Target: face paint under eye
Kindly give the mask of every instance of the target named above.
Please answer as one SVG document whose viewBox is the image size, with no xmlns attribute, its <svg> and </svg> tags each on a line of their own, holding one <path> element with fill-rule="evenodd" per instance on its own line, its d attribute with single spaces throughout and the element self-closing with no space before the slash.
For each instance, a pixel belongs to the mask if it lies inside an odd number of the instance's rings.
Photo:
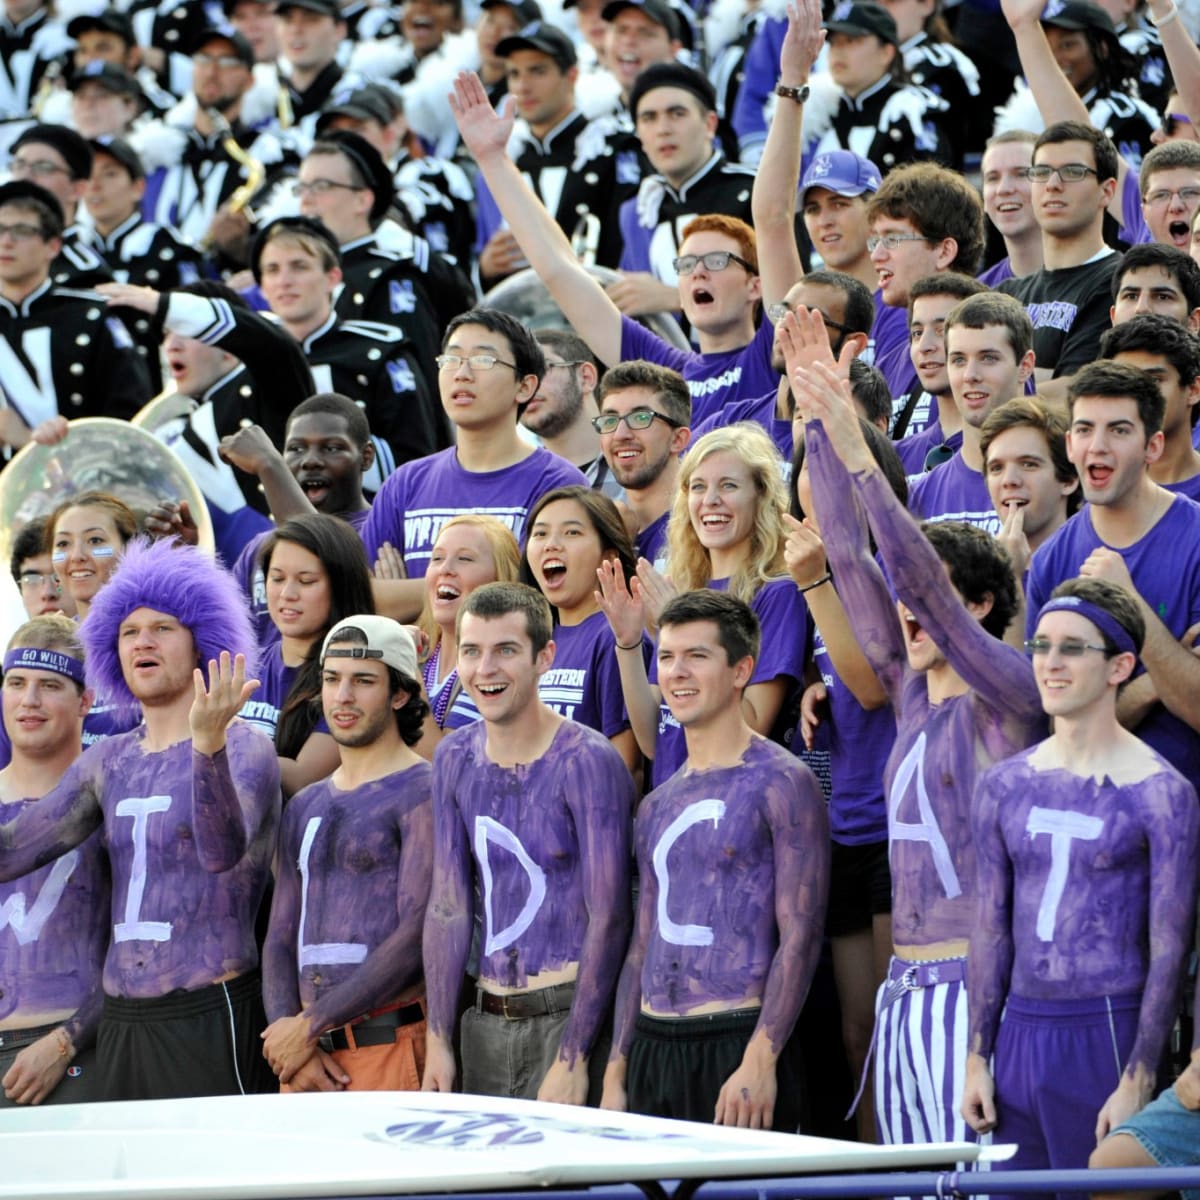
<svg viewBox="0 0 1200 1200">
<path fill-rule="evenodd" d="M 52 563 L 64 563 L 68 557 L 66 551 L 57 551 L 52 552 L 51 559 Z"/>
<path fill-rule="evenodd" d="M 90 552 L 93 557 L 98 558 L 115 556 L 116 552 L 115 547 L 109 546 L 98 546 L 90 548 Z"/>
</svg>

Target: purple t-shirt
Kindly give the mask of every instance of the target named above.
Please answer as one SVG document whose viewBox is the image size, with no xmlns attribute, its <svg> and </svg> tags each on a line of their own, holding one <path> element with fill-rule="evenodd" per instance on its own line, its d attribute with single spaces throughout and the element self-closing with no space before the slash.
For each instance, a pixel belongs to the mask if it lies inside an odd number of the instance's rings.
<svg viewBox="0 0 1200 1200">
<path fill-rule="evenodd" d="M 760 396 L 778 386 L 779 372 L 771 366 L 775 327 L 763 319 L 750 343 L 735 350 L 707 353 L 675 348 L 627 316 L 622 318 L 621 361 L 642 359 L 673 369 L 683 376 L 688 385 L 692 407 L 692 426 L 720 410 L 725 404 L 738 399 Z"/>
<path fill-rule="evenodd" d="M 794 701 L 802 680 L 811 640 L 811 621 L 806 602 L 790 577 L 770 580 L 760 588 L 749 604 L 760 620 L 761 646 L 750 685 L 785 678 L 789 681 L 788 694 L 771 735 L 772 740 L 787 744 L 796 730 Z M 684 731 L 663 699 L 661 703 L 652 778 L 656 788 L 676 773 L 688 756 Z M 729 579 L 711 580 L 708 586 L 716 591 L 727 591 Z M 650 666 L 650 682 L 657 682 L 656 658 Z"/>
<path fill-rule="evenodd" d="M 262 652 L 258 673 L 261 685 L 237 715 L 274 741 L 281 710 L 300 668 L 288 666 L 283 662 L 281 644 L 278 640 Z M 313 732 L 330 733 L 323 714 L 317 716 Z"/>
<path fill-rule="evenodd" d="M 1174 483 L 1160 485 L 1170 492 L 1184 496 L 1193 501 L 1200 502 L 1200 472 L 1188 479 Z"/>
<path fill-rule="evenodd" d="M 62 1012 L 90 1014 L 93 1025 L 99 1014 L 101 972 L 109 940 L 111 884 L 100 833 L 94 833 L 78 846 L 20 878 L 0 885 L 0 1019 L 11 1028 L 33 1028 L 59 1021 Z M 38 804 L 34 798 L 0 803 L 0 824 L 8 824 L 24 809 Z"/>
<path fill-rule="evenodd" d="M 409 578 L 423 578 L 441 526 L 455 515 L 481 513 L 497 517 L 521 542 L 527 513 L 540 496 L 557 487 L 573 485 L 589 486 L 585 475 L 564 459 L 540 447 L 521 461 L 496 471 L 469 472 L 459 464 L 455 446 L 401 465 L 384 483 L 375 500 L 363 534 L 369 560 L 373 562 L 385 540 L 401 551 Z"/>
<path fill-rule="evenodd" d="M 692 443 L 710 430 L 727 426 L 740 421 L 753 421 L 759 424 L 770 436 L 784 461 L 790 463 L 794 450 L 791 421 L 776 418 L 777 388 L 765 395 L 752 400 L 739 400 L 728 403 L 719 411 L 692 426 Z"/>
<path fill-rule="evenodd" d="M 980 528 L 993 535 L 1000 531 L 1002 523 L 992 504 L 983 474 L 968 467 L 959 451 L 952 458 L 921 477 L 912 484 L 909 496 L 909 509 L 918 518 L 932 522 L 962 521 Z"/>
<path fill-rule="evenodd" d="M 551 668 L 539 679 L 538 690 L 543 703 L 562 716 L 594 729 L 611 738 L 630 726 L 624 702 L 615 649 L 615 637 L 603 612 L 596 612 L 575 626 L 556 625 L 553 634 L 555 653 Z"/>
<path fill-rule="evenodd" d="M 1143 216 L 1139 171 L 1131 169 L 1126 172 L 1126 176 L 1122 187 L 1121 204 L 1122 215 L 1120 233 L 1121 239 L 1130 245 L 1153 242 L 1153 237 Z"/>
<path fill-rule="evenodd" d="M 1123 557 L 1139 594 L 1177 639 L 1200 618 L 1200 504 L 1177 495 L 1165 514 L 1137 543 L 1124 548 L 1110 547 Z M 1059 582 L 1077 577 L 1080 568 L 1092 551 L 1104 545 L 1093 527 L 1090 504 L 1086 504 L 1034 553 L 1027 580 L 1027 636 L 1033 636 L 1039 611 Z M 1200 779 L 1200 735 L 1161 704 L 1156 704 L 1135 732 L 1189 780 Z"/>
<path fill-rule="evenodd" d="M 1010 260 L 1007 255 L 998 262 L 977 276 L 978 281 L 993 289 L 1002 282 L 1013 277 L 1013 273 Z"/>
<path fill-rule="evenodd" d="M 257 562 L 258 554 L 263 543 L 273 530 L 269 529 L 257 535 L 245 546 L 232 568 L 232 572 L 249 601 L 251 619 L 259 646 L 263 649 L 279 639 L 279 631 L 270 618 L 267 606 L 265 577 Z M 361 535 L 370 511 L 365 509 L 338 515 Z"/>
<path fill-rule="evenodd" d="M 925 462 L 930 451 L 941 445 L 949 446 L 955 452 L 961 448 L 963 435 L 961 431 L 952 434 L 947 438 L 943 437 L 939 421 L 935 421 L 920 433 L 907 436 L 893 444 L 907 477 L 922 476 L 925 472 Z"/>
<path fill-rule="evenodd" d="M 883 772 L 896 735 L 895 716 L 887 704 L 873 710 L 865 710 L 839 677 L 818 629 L 813 630 L 813 659 L 827 690 L 829 709 L 827 740 L 832 785 L 829 809 L 831 835 L 834 841 L 846 845 L 859 845 L 886 840 L 887 818 L 883 787 Z"/>
<path fill-rule="evenodd" d="M 658 569 L 663 570 L 665 566 L 667 553 L 667 529 L 670 515 L 669 511 L 663 513 L 642 530 L 637 535 L 637 552 L 640 557 L 644 558 Z"/>
</svg>

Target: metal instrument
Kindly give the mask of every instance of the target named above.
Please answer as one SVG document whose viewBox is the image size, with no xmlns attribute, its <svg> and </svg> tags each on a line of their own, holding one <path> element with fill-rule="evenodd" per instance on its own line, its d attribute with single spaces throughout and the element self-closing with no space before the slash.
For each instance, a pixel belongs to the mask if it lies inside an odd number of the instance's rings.
<svg viewBox="0 0 1200 1200">
<path fill-rule="evenodd" d="M 266 178 L 266 168 L 261 162 L 250 155 L 238 142 L 229 123 L 223 114 L 216 108 L 207 108 L 206 112 L 216 133 L 222 138 L 222 146 L 228 156 L 245 169 L 247 178 L 234 191 L 225 203 L 226 210 L 232 213 L 243 213 L 252 224 L 255 218 L 250 206 L 252 199 L 261 188 Z"/>
<path fill-rule="evenodd" d="M 199 545 L 213 553 L 215 544 L 207 506 L 199 489 L 179 458 L 150 432 L 128 422 L 109 418 L 84 418 L 70 422 L 67 438 L 52 447 L 31 443 L 22 448 L 0 475 L 0 560 L 7 562 L 14 533 L 30 519 L 49 514 L 61 503 L 82 492 L 94 489 L 113 493 L 130 506 L 140 519 L 164 501 L 187 502 L 199 530 Z"/>
</svg>

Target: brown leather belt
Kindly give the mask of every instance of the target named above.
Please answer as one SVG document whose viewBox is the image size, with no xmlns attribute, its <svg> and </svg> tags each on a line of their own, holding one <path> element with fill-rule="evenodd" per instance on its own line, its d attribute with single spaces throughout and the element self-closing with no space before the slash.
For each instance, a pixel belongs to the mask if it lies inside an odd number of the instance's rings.
<svg viewBox="0 0 1200 1200">
<path fill-rule="evenodd" d="M 417 1023 L 425 1019 L 425 1013 L 419 1001 L 367 1018 L 360 1022 L 333 1029 L 319 1036 L 318 1043 L 327 1053 L 349 1050 L 354 1046 L 361 1047 L 390 1044 L 395 1041 L 395 1029 Z M 352 1030 L 353 1046 L 347 1033 Z"/>
<path fill-rule="evenodd" d="M 519 1020 L 565 1012 L 570 1009 L 575 990 L 574 981 L 532 991 L 500 994 L 489 992 L 477 986 L 475 1007 L 477 1011 L 511 1020 Z"/>
</svg>

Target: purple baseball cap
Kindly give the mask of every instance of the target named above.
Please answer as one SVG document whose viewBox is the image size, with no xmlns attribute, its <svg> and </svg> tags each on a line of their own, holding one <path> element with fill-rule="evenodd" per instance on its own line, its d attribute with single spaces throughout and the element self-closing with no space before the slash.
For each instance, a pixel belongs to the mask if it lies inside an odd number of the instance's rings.
<svg viewBox="0 0 1200 1200">
<path fill-rule="evenodd" d="M 850 151 L 836 150 L 817 155 L 808 166 L 801 181 L 801 191 L 802 197 L 811 187 L 821 187 L 842 196 L 858 196 L 866 192 L 875 192 L 881 186 L 881 173 L 874 163 Z"/>
</svg>

